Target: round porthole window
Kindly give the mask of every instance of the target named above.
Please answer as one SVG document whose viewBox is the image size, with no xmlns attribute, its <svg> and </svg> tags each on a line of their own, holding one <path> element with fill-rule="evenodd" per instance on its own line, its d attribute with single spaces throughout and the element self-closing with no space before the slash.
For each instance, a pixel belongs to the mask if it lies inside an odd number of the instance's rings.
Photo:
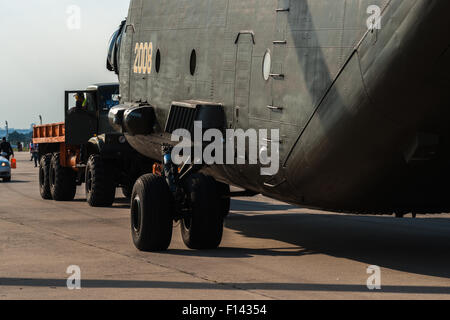
<svg viewBox="0 0 450 320">
<path fill-rule="evenodd" d="M 196 61 L 197 63 L 196 51 L 194 50 L 192 50 L 190 60 L 190 73 L 193 77 L 194 76 L 196 69 Z"/>
<path fill-rule="evenodd" d="M 161 54 L 159 49 L 158 49 L 156 54 L 155 63 L 155 69 L 156 73 L 159 73 L 160 72 L 161 60 Z"/>
<path fill-rule="evenodd" d="M 267 50 L 264 56 L 263 61 L 263 77 L 265 81 L 269 80 L 271 72 L 271 54 L 269 50 Z"/>
</svg>

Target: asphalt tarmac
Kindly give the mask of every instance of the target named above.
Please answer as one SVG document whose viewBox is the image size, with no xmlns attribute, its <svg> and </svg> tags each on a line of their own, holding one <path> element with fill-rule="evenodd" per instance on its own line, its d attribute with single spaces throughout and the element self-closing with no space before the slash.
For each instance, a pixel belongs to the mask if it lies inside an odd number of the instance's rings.
<svg viewBox="0 0 450 320">
<path fill-rule="evenodd" d="M 38 172 L 29 160 L 28 153 L 17 154 L 19 168 L 13 171 L 13 182 L 0 184 L 0 299 L 187 299 L 191 300 L 332 299 L 450 299 L 450 214 L 399 219 L 388 216 L 362 216 L 344 215 L 299 208 L 258 196 L 233 200 L 232 212 L 227 220 L 222 245 L 219 250 L 201 251 L 188 250 L 182 242 L 179 227 L 175 225 L 171 247 L 165 253 L 141 253 L 132 245 L 128 201 L 119 197 L 112 208 L 90 208 L 85 202 L 83 188 L 79 188 L 75 202 L 41 201 L 38 189 Z M 381 290 L 371 290 L 367 287 L 368 267 L 373 265 L 380 267 Z M 78 266 L 81 272 L 81 290 L 68 290 L 67 283 L 69 266 Z"/>
</svg>

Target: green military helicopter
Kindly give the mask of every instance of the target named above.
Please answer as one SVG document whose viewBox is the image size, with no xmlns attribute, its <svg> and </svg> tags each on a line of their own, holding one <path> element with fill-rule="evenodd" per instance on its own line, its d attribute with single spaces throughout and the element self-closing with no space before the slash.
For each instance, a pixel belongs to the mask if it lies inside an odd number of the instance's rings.
<svg viewBox="0 0 450 320">
<path fill-rule="evenodd" d="M 450 177 L 450 97 L 448 93 L 450 82 L 450 20 L 446 16 L 450 9 L 450 2 L 443 0 L 246 0 L 132 0 L 127 18 L 111 38 L 107 67 L 119 75 L 121 104 L 111 110 L 109 117 L 117 131 L 123 132 L 132 147 L 155 162 L 154 172 L 141 177 L 133 188 L 131 218 L 134 242 L 140 250 L 166 250 L 171 242 L 173 220 L 181 221 L 182 236 L 187 246 L 195 249 L 216 248 L 221 242 L 224 216 L 229 209 L 229 197 L 258 194 L 306 207 L 351 213 L 396 215 L 449 212 L 450 206 L 447 183 Z M 188 131 L 215 129 L 215 133 L 231 130 L 277 130 L 278 138 L 272 140 L 268 134 L 256 147 L 258 156 L 276 154 L 278 171 L 269 175 L 261 174 L 264 164 L 238 161 L 234 164 L 184 162 L 176 165 L 173 160 L 174 134 L 179 128 Z M 247 147 L 240 160 L 250 160 L 253 149 Z M 237 186 L 247 191 L 234 193 L 229 191 L 228 185 Z"/>
</svg>

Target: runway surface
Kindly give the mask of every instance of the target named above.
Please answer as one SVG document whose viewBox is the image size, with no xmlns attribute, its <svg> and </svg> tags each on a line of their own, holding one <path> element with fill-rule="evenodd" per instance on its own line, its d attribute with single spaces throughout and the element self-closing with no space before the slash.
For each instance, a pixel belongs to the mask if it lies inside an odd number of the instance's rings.
<svg viewBox="0 0 450 320">
<path fill-rule="evenodd" d="M 113 208 L 90 208 L 85 202 L 83 189 L 79 188 L 75 202 L 64 203 L 41 200 L 38 189 L 38 172 L 29 160 L 29 154 L 18 154 L 18 169 L 14 170 L 12 183 L 0 183 L 0 299 L 217 299 L 222 300 L 251 299 L 450 299 L 450 214 L 399 219 L 388 216 L 352 216 L 302 209 L 268 199 L 262 196 L 233 200 L 231 216 L 227 219 L 222 246 L 219 250 L 203 251 L 188 250 L 183 244 L 178 226 L 174 226 L 174 235 L 170 249 L 163 253 L 143 253 L 136 250 L 131 239 L 128 202 L 123 198 L 118 198 Z M 72 265 L 80 266 L 82 290 L 68 290 L 66 283 L 68 277 L 67 268 Z M 372 291 L 367 288 L 368 268 L 371 264 L 381 268 L 381 290 Z"/>
</svg>

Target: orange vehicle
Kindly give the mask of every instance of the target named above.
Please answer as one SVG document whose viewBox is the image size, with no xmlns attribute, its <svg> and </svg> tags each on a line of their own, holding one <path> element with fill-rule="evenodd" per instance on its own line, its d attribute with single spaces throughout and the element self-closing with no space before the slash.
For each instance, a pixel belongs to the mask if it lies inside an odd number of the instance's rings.
<svg viewBox="0 0 450 320">
<path fill-rule="evenodd" d="M 73 200 L 76 194 L 77 185 L 85 184 L 87 202 L 92 206 L 97 207 L 111 206 L 115 199 L 116 188 L 122 188 L 124 196 L 129 197 L 135 181 L 141 175 L 152 171 L 153 162 L 137 153 L 128 143 L 124 135 L 114 130 L 109 123 L 108 116 L 109 110 L 118 103 L 119 88 L 117 84 L 101 84 L 90 86 L 87 90 L 65 91 L 65 122 L 35 126 L 33 130 L 33 143 L 39 146 L 40 165 L 39 172 L 39 187 L 42 198 L 46 200 L 67 201 Z"/>
<path fill-rule="evenodd" d="M 51 144 L 58 144 L 60 153 L 60 162 L 63 167 L 71 167 L 74 171 L 78 171 L 77 164 L 77 160 L 80 154 L 80 150 L 79 146 L 67 146 L 65 143 L 65 123 L 56 123 L 54 124 L 49 124 L 37 126 L 34 126 L 33 131 L 33 143 L 38 145 Z"/>
</svg>

